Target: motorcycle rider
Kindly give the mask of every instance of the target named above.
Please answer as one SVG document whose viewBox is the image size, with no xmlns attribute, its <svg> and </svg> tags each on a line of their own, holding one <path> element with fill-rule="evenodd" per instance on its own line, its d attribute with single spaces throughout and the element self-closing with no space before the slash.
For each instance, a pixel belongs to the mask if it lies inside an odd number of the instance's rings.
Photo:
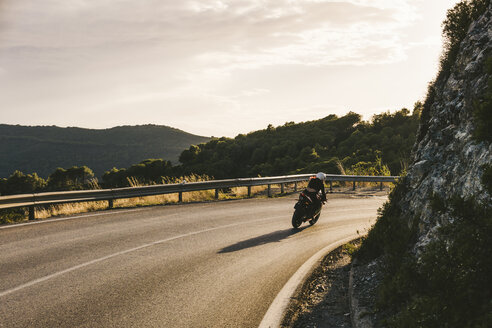
<svg viewBox="0 0 492 328">
<path fill-rule="evenodd" d="M 314 206 L 314 210 L 315 210 L 321 207 L 321 202 L 325 202 L 327 200 L 326 195 L 324 184 L 326 177 L 325 173 L 319 172 L 315 176 L 311 177 L 306 188 L 304 192 L 312 201 Z M 321 198 L 318 198 L 318 193 L 321 192 Z"/>
</svg>

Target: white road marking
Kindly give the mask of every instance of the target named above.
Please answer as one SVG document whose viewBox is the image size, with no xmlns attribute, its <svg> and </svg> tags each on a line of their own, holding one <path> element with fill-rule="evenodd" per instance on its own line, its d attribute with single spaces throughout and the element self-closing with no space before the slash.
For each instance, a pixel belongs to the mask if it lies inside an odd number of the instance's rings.
<svg viewBox="0 0 492 328">
<path fill-rule="evenodd" d="M 280 327 L 286 310 L 290 302 L 292 297 L 297 289 L 311 271 L 316 263 L 321 260 L 326 254 L 340 246 L 360 236 L 357 234 L 351 236 L 330 244 L 316 253 L 311 257 L 300 267 L 281 289 L 265 314 L 258 328 L 275 328 Z"/>
<path fill-rule="evenodd" d="M 25 223 L 15 224 L 4 226 L 0 226 L 0 229 L 6 229 L 19 227 L 28 225 L 32 225 L 46 223 L 50 223 L 59 221 L 63 221 L 76 219 L 81 218 L 98 216 L 125 213 L 143 210 L 143 208 L 137 208 L 139 209 L 122 210 L 118 210 L 110 212 L 91 214 L 81 215 L 77 216 L 60 218 L 56 219 L 49 219 L 41 221 L 29 222 Z"/>
<path fill-rule="evenodd" d="M 39 278 L 13 288 L 0 292 L 0 297 L 2 297 L 23 289 L 54 278 L 73 271 L 83 268 L 87 266 L 113 258 L 122 255 L 160 244 L 174 240 L 191 236 L 206 232 L 237 226 L 241 225 L 250 224 L 255 222 L 268 221 L 274 219 L 280 218 L 284 218 L 286 216 L 277 216 L 261 219 L 253 220 L 245 222 L 230 224 L 218 227 L 210 228 L 198 231 L 188 233 L 164 239 L 129 249 L 86 262 L 64 270 Z"/>
</svg>

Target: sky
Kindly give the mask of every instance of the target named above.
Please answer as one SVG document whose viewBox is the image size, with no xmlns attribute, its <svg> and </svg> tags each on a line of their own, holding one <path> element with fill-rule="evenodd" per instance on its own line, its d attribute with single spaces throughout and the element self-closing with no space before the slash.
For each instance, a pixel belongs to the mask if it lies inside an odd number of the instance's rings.
<svg viewBox="0 0 492 328">
<path fill-rule="evenodd" d="M 156 124 L 170 126 L 204 136 L 233 136 L 274 125 L 318 119 L 333 114 L 341 116 L 351 111 L 361 114 L 364 119 L 388 110 L 393 112 L 404 107 L 412 109 L 415 102 L 424 98 L 428 83 L 435 77 L 442 46 L 441 25 L 446 13 L 457 1 L 445 0 L 138 0 L 0 0 L 0 123 L 28 125 L 49 125 L 106 128 L 121 125 Z"/>
</svg>

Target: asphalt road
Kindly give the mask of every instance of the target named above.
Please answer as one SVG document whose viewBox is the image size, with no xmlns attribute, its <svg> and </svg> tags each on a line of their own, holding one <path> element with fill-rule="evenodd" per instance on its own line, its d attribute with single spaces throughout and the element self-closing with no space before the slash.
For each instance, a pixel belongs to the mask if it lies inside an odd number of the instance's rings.
<svg viewBox="0 0 492 328">
<path fill-rule="evenodd" d="M 85 215 L 43 223 L 0 228 L 0 327 L 257 327 L 271 303 L 283 286 L 302 264 L 315 253 L 326 245 L 368 228 L 376 217 L 376 210 L 385 201 L 385 197 L 335 197 L 330 199 L 316 225 L 294 232 L 290 222 L 296 195 L 272 199 L 253 199 L 111 211 Z"/>
</svg>

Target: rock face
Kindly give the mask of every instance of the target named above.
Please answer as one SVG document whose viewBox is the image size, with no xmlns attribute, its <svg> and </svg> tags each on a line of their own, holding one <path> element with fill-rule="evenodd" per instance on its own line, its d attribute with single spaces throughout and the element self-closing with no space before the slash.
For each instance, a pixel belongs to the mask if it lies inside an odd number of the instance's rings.
<svg viewBox="0 0 492 328">
<path fill-rule="evenodd" d="M 492 145 L 485 142 L 478 142 L 471 137 L 474 129 L 473 114 L 474 102 L 482 96 L 487 87 L 488 76 L 485 71 L 485 60 L 492 55 L 492 4 L 485 13 L 470 26 L 467 36 L 461 43 L 459 53 L 448 79 L 436 84 L 434 101 L 431 107 L 427 132 L 414 147 L 413 162 L 407 176 L 407 186 L 409 191 L 400 202 L 403 214 L 410 220 L 419 216 L 419 237 L 416 247 L 417 252 L 431 240 L 438 227 L 453 220 L 448 214 L 438 213 L 431 208 L 430 195 L 435 194 L 444 199 L 450 199 L 454 196 L 467 198 L 473 197 L 482 204 L 491 202 L 491 197 L 482 186 L 481 181 L 484 165 L 492 163 Z"/>
<path fill-rule="evenodd" d="M 490 225 L 484 224 L 477 229 L 466 230 L 463 223 L 490 222 L 488 211 L 492 206 L 489 181 L 486 188 L 482 183 L 483 173 L 490 181 L 490 166 L 492 162 L 492 144 L 488 141 L 477 141 L 476 128 L 485 126 L 488 119 L 475 122 L 474 113 L 491 113 L 490 102 L 481 100 L 489 96 L 491 73 L 488 67 L 492 52 L 492 3 L 483 14 L 471 24 L 457 52 L 448 57 L 450 66 L 444 68 L 430 91 L 424 107 L 418 140 L 414 147 L 412 163 L 406 177 L 390 197 L 390 201 L 361 247 L 361 264 L 353 263 L 351 298 L 357 300 L 359 309 L 352 309 L 352 317 L 355 327 L 377 326 L 400 327 L 431 327 L 442 326 L 450 327 L 479 326 L 492 311 L 492 307 L 486 308 L 491 295 L 489 273 L 491 269 L 489 239 L 476 237 L 481 234 L 490 236 Z M 475 206 L 485 213 L 483 219 L 481 211 L 461 212 L 453 208 L 457 206 Z M 376 310 L 368 314 L 362 314 L 364 308 Z M 381 306 L 375 307 L 376 299 L 381 302 Z M 477 217 L 471 217 L 470 213 L 479 213 Z M 475 318 L 478 325 L 470 324 Z M 457 292 L 455 297 L 447 291 Z"/>
</svg>

